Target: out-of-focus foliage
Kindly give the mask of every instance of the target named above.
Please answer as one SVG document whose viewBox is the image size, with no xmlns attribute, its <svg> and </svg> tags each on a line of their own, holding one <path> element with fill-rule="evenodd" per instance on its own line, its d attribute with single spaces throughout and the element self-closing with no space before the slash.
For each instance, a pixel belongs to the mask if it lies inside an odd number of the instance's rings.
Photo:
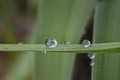
<svg viewBox="0 0 120 80">
<path fill-rule="evenodd" d="M 120 41 L 120 36 L 119 34 L 120 26 L 119 22 L 120 24 L 120 8 L 119 10 L 120 4 L 120 0 L 103 0 L 97 5 L 96 9 L 95 14 L 96 12 L 95 16 L 94 35 L 94 43 L 112 42 L 116 42 Z M 93 80 L 119 80 L 120 78 L 119 74 L 120 72 L 120 61 L 119 63 L 120 59 L 120 53 L 114 54 L 116 53 L 106 54 L 101 53 L 101 54 L 96 55 L 95 63 L 95 67 L 93 67 L 93 72 L 92 77 L 93 75 Z"/>
</svg>

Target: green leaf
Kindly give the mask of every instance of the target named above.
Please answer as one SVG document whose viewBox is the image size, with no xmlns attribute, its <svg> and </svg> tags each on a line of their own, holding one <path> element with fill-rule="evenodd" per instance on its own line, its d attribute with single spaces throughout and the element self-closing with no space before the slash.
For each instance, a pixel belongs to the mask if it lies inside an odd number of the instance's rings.
<svg viewBox="0 0 120 80">
<path fill-rule="evenodd" d="M 112 43 L 102 43 L 89 45 L 89 46 L 85 48 L 83 45 L 79 44 L 71 44 L 67 45 L 61 44 L 58 45 L 54 48 L 50 48 L 43 44 L 20 44 L 22 45 L 14 44 L 0 44 L 0 51 L 32 51 L 36 52 L 34 51 L 38 52 L 36 51 L 43 52 L 41 51 L 54 52 L 67 52 L 82 53 L 88 53 L 92 52 L 96 53 L 105 52 L 109 54 L 109 53 L 113 52 L 118 53 L 116 52 L 120 52 L 120 42 L 116 42 Z"/>
<path fill-rule="evenodd" d="M 120 27 L 120 18 L 119 13 L 120 15 L 120 8 L 119 10 L 120 4 L 120 0 L 104 0 L 98 4 L 96 8 L 95 14 L 95 18 L 94 35 L 94 43 L 112 42 L 120 41 L 120 37 L 119 33 Z M 94 59 L 95 63 L 95 66 L 93 67 L 92 74 L 92 79 L 95 80 L 119 80 L 120 78 L 119 74 L 120 72 L 120 61 L 119 63 L 120 59 L 120 55 L 119 53 L 117 54 L 112 53 L 110 54 L 97 54 L 95 60 Z"/>
</svg>

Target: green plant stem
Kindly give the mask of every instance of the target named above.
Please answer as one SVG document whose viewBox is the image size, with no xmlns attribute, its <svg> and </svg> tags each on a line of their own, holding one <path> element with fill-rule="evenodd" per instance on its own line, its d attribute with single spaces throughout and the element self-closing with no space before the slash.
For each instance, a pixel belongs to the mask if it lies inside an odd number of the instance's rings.
<svg viewBox="0 0 120 80">
<path fill-rule="evenodd" d="M 94 53 L 104 52 L 108 53 L 115 52 L 120 52 L 120 42 L 116 42 L 112 43 L 106 43 L 92 44 L 87 48 L 84 48 L 83 45 L 79 44 L 75 44 L 65 45 L 61 44 L 56 47 L 57 48 L 49 48 L 45 45 L 43 44 L 19 44 L 21 45 L 15 44 L 0 44 L 0 51 L 42 51 L 57 52 L 77 52 L 81 53 L 86 52 L 96 52 Z"/>
</svg>

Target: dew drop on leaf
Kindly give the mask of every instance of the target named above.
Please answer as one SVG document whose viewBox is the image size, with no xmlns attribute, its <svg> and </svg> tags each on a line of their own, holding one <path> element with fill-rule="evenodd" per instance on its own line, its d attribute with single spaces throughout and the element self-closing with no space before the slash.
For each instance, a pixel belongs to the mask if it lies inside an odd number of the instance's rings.
<svg viewBox="0 0 120 80">
<path fill-rule="evenodd" d="M 57 46 L 57 42 L 56 39 L 50 38 L 45 41 L 45 45 L 49 48 L 55 48 Z"/>
<path fill-rule="evenodd" d="M 48 52 L 46 51 L 42 51 L 42 53 L 40 54 L 44 55 Z"/>
<path fill-rule="evenodd" d="M 71 43 L 68 41 L 64 41 L 64 45 L 69 45 Z"/>
<path fill-rule="evenodd" d="M 90 53 L 87 55 L 89 59 L 95 59 L 95 54 Z"/>
<path fill-rule="evenodd" d="M 24 44 L 23 43 L 23 42 L 19 42 L 18 45 Z"/>
<path fill-rule="evenodd" d="M 91 61 L 90 64 L 90 65 L 92 68 L 95 64 L 95 62 Z"/>
<path fill-rule="evenodd" d="M 88 48 L 91 44 L 89 40 L 83 40 L 82 44 L 84 48 Z"/>
</svg>

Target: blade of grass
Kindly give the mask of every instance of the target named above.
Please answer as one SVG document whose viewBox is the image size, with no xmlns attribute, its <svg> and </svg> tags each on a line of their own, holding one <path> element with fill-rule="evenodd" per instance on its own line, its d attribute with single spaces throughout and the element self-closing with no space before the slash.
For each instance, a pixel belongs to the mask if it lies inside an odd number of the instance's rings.
<svg viewBox="0 0 120 80">
<path fill-rule="evenodd" d="M 71 44 L 66 46 L 63 44 L 58 45 L 56 48 L 52 48 L 52 49 L 47 47 L 46 45 L 42 44 L 24 44 L 20 45 L 16 44 L 0 44 L 0 51 L 37 51 L 41 52 L 45 50 L 48 52 L 69 52 L 80 53 L 89 52 L 87 53 L 92 52 L 97 53 L 104 52 L 109 53 L 113 52 L 117 53 L 115 52 L 120 52 L 120 42 L 116 42 L 112 43 L 105 43 L 93 44 L 88 47 L 89 48 L 84 48 L 83 45 L 79 44 Z"/>
<path fill-rule="evenodd" d="M 119 10 L 120 4 L 120 0 L 102 0 L 102 2 L 101 2 L 97 5 L 95 17 L 95 21 L 94 34 L 94 43 L 111 42 L 120 41 L 120 37 L 119 33 L 120 27 L 120 18 L 119 13 L 120 15 L 120 8 Z M 119 63 L 120 59 L 120 55 L 119 53 L 117 54 L 112 53 L 110 54 L 97 54 L 95 60 L 94 59 L 95 63 L 95 66 L 93 68 L 92 73 L 93 71 L 92 76 L 92 80 L 119 80 L 120 78 L 119 74 L 120 72 L 120 61 Z"/>
<path fill-rule="evenodd" d="M 85 24 L 86 24 L 89 17 L 97 0 L 91 0 L 93 1 L 85 0 L 50 0 L 52 1 L 46 0 L 41 0 L 39 3 L 38 17 L 37 24 L 37 29 L 36 27 L 35 32 L 33 35 L 33 41 L 32 39 L 31 43 L 44 43 L 44 41 L 48 38 L 56 38 L 59 43 L 63 43 L 64 40 L 68 40 L 72 43 L 78 43 L 80 38 L 84 31 Z M 51 53 L 44 56 L 41 56 L 38 52 L 36 55 L 35 65 L 37 66 L 35 68 L 36 80 L 50 80 L 48 79 L 55 80 L 70 80 L 73 66 L 74 58 L 75 54 L 71 54 L 63 53 L 59 54 Z"/>
</svg>

